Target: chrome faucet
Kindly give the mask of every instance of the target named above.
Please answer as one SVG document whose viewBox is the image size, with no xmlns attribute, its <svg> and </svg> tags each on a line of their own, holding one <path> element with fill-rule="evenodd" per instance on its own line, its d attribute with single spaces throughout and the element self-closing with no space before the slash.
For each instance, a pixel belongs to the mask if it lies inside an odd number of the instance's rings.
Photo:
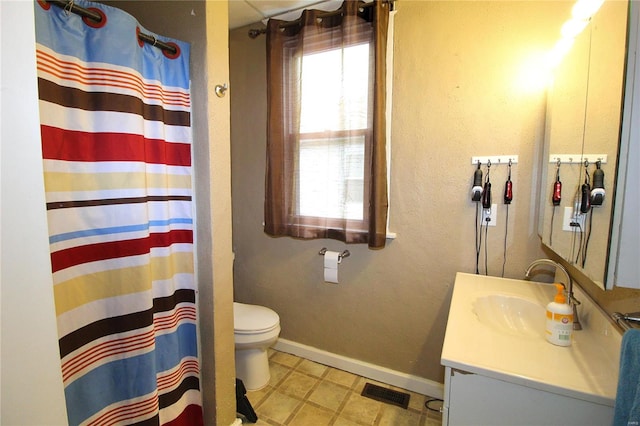
<svg viewBox="0 0 640 426">
<path fill-rule="evenodd" d="M 567 270 L 560 264 L 550 259 L 542 258 L 534 261 L 527 267 L 525 274 L 525 279 L 529 281 L 531 272 L 533 268 L 539 265 L 549 265 L 561 271 L 565 276 L 567 282 L 565 286 L 567 292 L 569 305 L 573 308 L 573 330 L 581 330 L 582 327 L 578 317 L 577 306 L 581 303 L 574 297 L 573 290 L 573 281 Z"/>
</svg>

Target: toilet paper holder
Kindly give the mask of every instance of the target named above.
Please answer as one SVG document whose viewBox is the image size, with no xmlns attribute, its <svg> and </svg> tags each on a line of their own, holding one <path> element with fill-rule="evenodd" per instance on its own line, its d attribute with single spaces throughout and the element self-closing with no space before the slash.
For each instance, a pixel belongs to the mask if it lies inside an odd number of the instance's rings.
<svg viewBox="0 0 640 426">
<path fill-rule="evenodd" d="M 348 250 L 344 250 L 343 252 L 338 255 L 338 261 L 339 263 L 343 260 L 342 259 L 350 256 L 350 252 Z M 318 254 L 324 256 L 327 251 L 327 247 L 323 247 L 319 252 Z"/>
</svg>

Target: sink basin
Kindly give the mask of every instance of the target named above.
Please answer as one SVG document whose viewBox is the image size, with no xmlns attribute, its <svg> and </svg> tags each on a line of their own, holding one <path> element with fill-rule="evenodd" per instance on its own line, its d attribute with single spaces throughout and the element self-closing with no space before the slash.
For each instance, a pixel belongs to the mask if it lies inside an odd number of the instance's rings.
<svg viewBox="0 0 640 426">
<path fill-rule="evenodd" d="M 544 334 L 545 328 L 545 308 L 535 302 L 523 298 L 507 295 L 493 294 L 476 298 L 473 304 L 473 310 L 479 321 L 483 324 L 499 332 L 531 338 L 545 338 Z"/>
</svg>

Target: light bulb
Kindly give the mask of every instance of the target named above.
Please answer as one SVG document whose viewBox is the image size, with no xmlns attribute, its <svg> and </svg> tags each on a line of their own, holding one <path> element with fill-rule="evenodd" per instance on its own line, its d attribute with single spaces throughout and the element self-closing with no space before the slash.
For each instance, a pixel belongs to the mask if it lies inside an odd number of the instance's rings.
<svg viewBox="0 0 640 426">
<path fill-rule="evenodd" d="M 604 2 L 604 0 L 578 0 L 574 6 L 572 10 L 572 16 L 576 19 L 583 20 L 587 20 L 591 18 L 598 10 Z"/>
</svg>

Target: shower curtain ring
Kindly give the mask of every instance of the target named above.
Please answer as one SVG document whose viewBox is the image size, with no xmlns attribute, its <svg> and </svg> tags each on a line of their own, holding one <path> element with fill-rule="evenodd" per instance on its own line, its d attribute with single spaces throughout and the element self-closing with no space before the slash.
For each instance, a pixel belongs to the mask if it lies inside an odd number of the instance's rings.
<svg viewBox="0 0 640 426">
<path fill-rule="evenodd" d="M 153 39 L 153 44 L 151 45 L 155 47 L 157 43 L 157 39 L 155 35 L 152 35 Z"/>
<path fill-rule="evenodd" d="M 74 6 L 74 0 L 69 0 L 69 1 L 65 6 L 63 9 L 64 12 L 67 17 L 70 16 Z"/>
</svg>

